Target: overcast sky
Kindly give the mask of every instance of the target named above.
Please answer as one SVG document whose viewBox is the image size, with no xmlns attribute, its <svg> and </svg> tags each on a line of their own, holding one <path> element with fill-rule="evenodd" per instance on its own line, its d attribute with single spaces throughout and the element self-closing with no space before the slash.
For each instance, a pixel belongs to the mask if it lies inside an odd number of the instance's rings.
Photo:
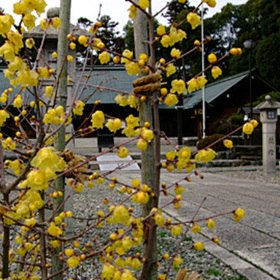
<svg viewBox="0 0 280 280">
<path fill-rule="evenodd" d="M 119 22 L 118 29 L 120 32 L 128 20 L 128 14 L 127 10 L 131 4 L 124 0 L 72 0 L 71 19 L 71 23 L 76 24 L 79 17 L 85 17 L 93 21 L 95 21 L 97 17 L 100 3 L 102 4 L 101 14 L 111 15 L 112 20 Z M 225 0 L 216 0 L 218 5 L 214 8 L 210 8 L 209 14 L 210 16 L 220 11 L 223 6 L 230 2 L 235 5 L 240 4 L 247 2 L 247 0 L 233 0 L 229 1 Z M 14 3 L 19 2 L 14 0 L 0 0 L 0 7 L 4 8 L 6 13 L 12 13 Z M 159 10 L 166 1 L 160 0 L 152 0 L 154 13 Z M 60 0 L 44 0 L 49 4 L 46 10 L 50 7 L 56 7 L 60 5 Z M 190 4 L 195 6 L 199 4 L 201 0 L 190 0 Z M 159 18 L 159 21 L 164 24 L 164 20 Z M 42 16 L 45 17 L 45 15 Z"/>
</svg>

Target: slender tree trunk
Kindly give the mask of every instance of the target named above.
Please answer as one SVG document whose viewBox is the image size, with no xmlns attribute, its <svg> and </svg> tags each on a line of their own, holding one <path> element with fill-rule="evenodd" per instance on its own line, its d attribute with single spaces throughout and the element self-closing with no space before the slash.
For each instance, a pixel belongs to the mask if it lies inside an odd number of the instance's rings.
<svg viewBox="0 0 280 280">
<path fill-rule="evenodd" d="M 10 228 L 3 223 L 3 241 L 2 245 L 3 249 L 2 255 L 3 253 L 2 260 L 2 267 L 3 265 L 2 272 L 2 278 L 4 279 L 9 277 L 9 259 L 10 241 Z M 9 204 L 9 194 L 3 194 L 3 196 L 5 203 Z"/>
<path fill-rule="evenodd" d="M 65 57 L 67 52 L 68 45 L 68 41 L 66 37 L 69 32 L 70 20 L 71 0 L 60 0 L 60 18 L 62 23 L 59 29 L 57 52 L 58 50 L 57 65 L 57 77 L 59 77 L 58 85 L 57 104 L 63 106 L 66 110 L 67 94 L 67 61 L 65 61 Z M 62 248 L 56 248 L 55 252 L 52 256 L 52 273 L 56 273 L 63 269 L 63 263 L 59 259 L 59 254 Z M 65 148 L 65 127 L 62 127 L 58 132 L 58 134 L 55 138 L 55 149 L 58 151 L 63 151 Z M 65 181 L 65 177 L 61 177 L 55 181 L 55 189 L 64 193 Z M 53 210 L 56 211 L 64 200 L 64 194 L 62 197 L 58 197 L 54 199 Z M 63 280 L 63 274 L 61 273 L 51 279 L 58 280 Z M 63 211 L 63 207 L 62 207 L 58 213 Z"/>
<path fill-rule="evenodd" d="M 157 271 L 157 267 L 154 261 L 157 257 L 157 247 L 156 226 L 153 220 L 150 220 L 145 226 L 146 238 L 143 247 L 143 257 L 147 260 L 144 264 L 141 276 L 141 280 L 158 280 Z M 141 153 L 141 179 L 143 184 L 147 184 L 152 190 L 153 193 L 156 193 L 157 173 L 156 153 L 158 149 L 157 145 L 159 141 L 152 141 L 148 146 L 146 150 Z M 135 52 L 136 58 L 139 59 L 139 54 L 144 53 L 149 56 L 148 44 L 143 42 L 147 40 L 147 18 L 142 12 L 138 11 L 137 18 L 134 23 L 134 30 Z M 153 129 L 159 125 L 154 123 L 154 113 L 152 100 L 153 98 L 153 93 L 147 93 L 147 100 L 143 102 L 140 100 L 139 109 L 140 125 L 144 126 L 145 121 L 151 123 L 151 129 Z M 142 207 L 142 215 L 147 216 L 150 212 L 152 208 L 157 206 L 158 202 L 158 198 L 157 195 L 154 199 L 150 198 L 149 202 Z M 150 66 L 154 68 L 154 58 L 153 51 L 150 47 Z"/>
</svg>

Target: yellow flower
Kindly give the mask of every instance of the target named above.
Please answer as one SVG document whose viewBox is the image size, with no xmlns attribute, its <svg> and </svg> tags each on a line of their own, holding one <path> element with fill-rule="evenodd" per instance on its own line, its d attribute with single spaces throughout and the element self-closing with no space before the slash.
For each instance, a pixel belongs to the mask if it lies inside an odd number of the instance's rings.
<svg viewBox="0 0 280 280">
<path fill-rule="evenodd" d="M 184 264 L 184 262 L 180 256 L 175 256 L 173 260 L 173 267 L 176 268 L 174 267 L 179 267 L 183 262 Z"/>
<path fill-rule="evenodd" d="M 141 134 L 142 138 L 147 141 L 151 141 L 154 137 L 154 134 L 152 130 L 148 129 L 143 129 L 142 133 Z"/>
<path fill-rule="evenodd" d="M 140 8 L 144 10 L 149 7 L 149 0 L 139 0 L 139 6 L 142 7 Z"/>
<path fill-rule="evenodd" d="M 199 251 L 199 250 L 203 250 L 204 248 L 204 244 L 200 242 L 196 242 L 194 245 L 194 248 Z"/>
<path fill-rule="evenodd" d="M 54 222 L 52 222 L 51 221 L 50 226 L 48 229 L 48 233 L 53 236 L 56 237 L 62 234 L 63 233 L 61 229 L 60 228 L 56 226 Z"/>
<path fill-rule="evenodd" d="M 121 63 L 128 63 L 132 61 L 130 59 L 134 58 L 133 57 L 133 52 L 127 49 L 125 49 L 122 54 L 123 57 L 121 59 Z"/>
<path fill-rule="evenodd" d="M 210 230 L 214 228 L 216 225 L 215 221 L 212 219 L 208 219 L 206 223 L 207 226 Z"/>
<path fill-rule="evenodd" d="M 95 128 L 103 128 L 103 125 L 105 121 L 105 117 L 103 112 L 98 110 L 98 111 L 95 112 L 92 116 L 91 123 L 92 121 L 92 126 Z"/>
<path fill-rule="evenodd" d="M 191 231 L 195 234 L 196 234 L 202 230 L 200 225 L 196 223 L 194 223 L 191 229 Z"/>
<path fill-rule="evenodd" d="M 69 268 L 76 268 L 79 264 L 80 262 L 78 257 L 77 256 L 73 256 L 71 257 L 67 260 L 67 264 Z"/>
<path fill-rule="evenodd" d="M 49 99 L 51 95 L 52 95 L 53 87 L 54 86 L 46 86 L 45 91 L 45 92 L 48 97 Z"/>
<path fill-rule="evenodd" d="M 4 35 L 10 31 L 12 24 L 14 24 L 14 20 L 12 16 L 8 14 L 4 15 L 1 15 L 0 18 L 0 34 Z"/>
<path fill-rule="evenodd" d="M 50 244 L 53 248 L 57 248 L 61 246 L 61 242 L 58 240 L 52 240 L 51 239 Z"/>
<path fill-rule="evenodd" d="M 175 43 L 169 35 L 163 35 L 161 39 L 161 42 L 162 46 L 168 48 L 166 47 L 173 46 Z"/>
<path fill-rule="evenodd" d="M 255 129 L 258 125 L 258 121 L 253 119 L 251 121 L 250 119 L 250 124 L 252 124 Z"/>
<path fill-rule="evenodd" d="M 137 141 L 137 145 L 136 143 L 138 149 L 142 151 L 146 150 L 148 145 L 147 141 L 141 138 Z"/>
<path fill-rule="evenodd" d="M 126 96 L 124 95 L 117 95 L 115 98 L 115 100 L 119 106 L 120 106 L 124 107 L 128 105 L 128 100 Z"/>
<path fill-rule="evenodd" d="M 116 206 L 113 211 L 113 223 L 117 224 L 120 223 L 127 224 L 130 218 L 130 215 L 126 207 L 122 205 L 118 205 L 120 206 Z"/>
<path fill-rule="evenodd" d="M 203 76 L 199 76 L 197 79 L 198 85 L 201 90 L 205 85 L 207 82 L 207 81 L 204 75 Z"/>
<path fill-rule="evenodd" d="M 216 0 L 202 0 L 202 2 L 204 2 L 208 4 L 208 6 L 212 7 L 213 9 L 216 5 Z"/>
<path fill-rule="evenodd" d="M 242 129 L 243 133 L 247 134 L 248 135 L 252 134 L 254 130 L 254 126 L 249 122 L 248 122 L 244 124 Z"/>
<path fill-rule="evenodd" d="M 171 63 L 167 65 L 166 70 L 166 76 L 168 77 L 175 73 L 176 72 L 176 68 L 175 68 L 174 64 Z"/>
<path fill-rule="evenodd" d="M 83 112 L 85 104 L 83 101 L 79 100 L 78 99 L 75 103 L 75 107 L 73 109 L 73 113 L 76 115 L 81 115 L 79 116 L 83 115 Z"/>
<path fill-rule="evenodd" d="M 110 130 L 110 131 L 115 133 L 118 130 L 122 127 L 122 123 L 120 119 L 117 118 L 113 120 L 111 119 L 110 118 L 105 126 Z"/>
<path fill-rule="evenodd" d="M 181 51 L 178 49 L 174 48 L 171 50 L 171 54 L 172 58 L 176 59 L 180 59 L 179 58 L 181 55 Z"/>
<path fill-rule="evenodd" d="M 34 39 L 30 38 L 28 38 L 25 42 L 26 47 L 30 49 L 35 45 L 35 43 Z"/>
<path fill-rule="evenodd" d="M 165 26 L 161 25 L 155 30 L 157 31 L 157 35 L 161 36 L 165 34 L 166 33 Z"/>
<path fill-rule="evenodd" d="M 140 73 L 141 72 L 141 68 L 139 67 L 138 63 L 131 62 L 127 62 L 125 65 L 125 68 L 128 74 L 131 75 L 136 75 Z"/>
<path fill-rule="evenodd" d="M 215 79 L 221 75 L 222 75 L 222 71 L 220 67 L 216 66 L 214 66 L 213 68 L 212 66 L 211 73 L 212 75 L 214 79 Z"/>
<path fill-rule="evenodd" d="M 242 218 L 244 218 L 246 215 L 246 213 L 243 209 L 239 208 L 235 210 L 234 215 L 234 219 L 236 222 L 240 222 Z"/>
<path fill-rule="evenodd" d="M 217 153 L 213 150 L 210 148 L 206 149 L 205 149 L 198 152 L 195 157 L 195 159 L 199 164 L 202 160 L 205 163 L 207 163 L 211 161 L 216 157 Z"/>
<path fill-rule="evenodd" d="M 192 12 L 188 14 L 187 17 L 187 21 L 191 24 L 192 28 L 193 29 L 194 29 L 199 25 L 201 24 L 200 16 L 199 16 L 195 13 Z"/>
<path fill-rule="evenodd" d="M 19 3 L 15 3 L 13 6 L 13 12 L 16 14 L 24 14 L 26 12 L 27 8 L 26 4 L 23 2 L 17 2 Z"/>
<path fill-rule="evenodd" d="M 4 110 L 0 110 L 0 126 L 1 126 L 6 122 L 7 118 L 9 118 L 10 117 L 8 113 Z"/>
<path fill-rule="evenodd" d="M 230 54 L 233 55 L 241 55 L 242 53 L 242 49 L 240 48 L 233 48 L 230 50 Z"/>
<path fill-rule="evenodd" d="M 59 28 L 61 25 L 61 21 L 59 17 L 55 17 L 51 19 L 51 23 L 53 27 L 59 29 Z"/>
<path fill-rule="evenodd" d="M 137 17 L 137 8 L 133 5 L 132 4 L 128 10 L 129 12 L 129 17 L 130 19 L 134 19 L 134 21 Z"/>
<path fill-rule="evenodd" d="M 34 169 L 28 174 L 27 179 L 27 183 L 30 188 L 34 190 L 47 190 L 48 188 L 47 180 L 45 174 L 45 172 L 35 169 Z"/>
<path fill-rule="evenodd" d="M 24 25 L 26 26 L 29 31 L 31 31 L 35 26 L 35 24 L 36 16 L 35 16 L 30 13 L 28 13 L 24 15 L 23 20 Z"/>
<path fill-rule="evenodd" d="M 212 53 L 208 55 L 208 59 L 209 63 L 213 64 L 213 63 L 217 62 L 217 58 L 215 54 L 213 53 Z"/>
<path fill-rule="evenodd" d="M 45 79 L 49 79 L 51 76 L 49 72 L 49 71 L 48 67 L 39 67 L 37 71 L 38 74 L 40 78 Z"/>
<path fill-rule="evenodd" d="M 174 93 L 183 94 L 181 93 L 185 94 L 187 93 L 185 85 L 185 82 L 182 80 L 178 80 L 176 79 L 172 81 L 171 84 L 172 87 L 171 92 Z"/>
<path fill-rule="evenodd" d="M 107 64 L 110 60 L 110 56 L 108 52 L 104 51 L 99 55 L 99 57 L 100 63 L 103 64 Z"/>
<path fill-rule="evenodd" d="M 233 147 L 233 142 L 230 140 L 227 139 L 223 140 L 223 143 L 226 148 L 232 149 Z"/>
<path fill-rule="evenodd" d="M 125 147 L 120 147 L 117 152 L 117 155 L 121 158 L 126 158 L 129 154 L 129 152 L 127 148 Z"/>
<path fill-rule="evenodd" d="M 5 44 L 3 44 L 0 48 L 0 56 L 4 56 L 5 60 L 9 61 L 9 62 L 14 60 L 16 52 L 17 52 L 15 47 L 11 42 L 7 41 L 6 40 Z"/>
<path fill-rule="evenodd" d="M 170 107 L 177 104 L 178 102 L 177 96 L 175 94 L 171 93 L 167 94 L 164 100 L 165 106 L 166 104 L 169 108 Z"/>
</svg>

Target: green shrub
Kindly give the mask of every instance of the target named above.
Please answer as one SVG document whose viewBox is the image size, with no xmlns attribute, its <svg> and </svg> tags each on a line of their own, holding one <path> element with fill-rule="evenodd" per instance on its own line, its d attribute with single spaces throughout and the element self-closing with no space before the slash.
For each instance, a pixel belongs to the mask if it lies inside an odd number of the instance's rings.
<svg viewBox="0 0 280 280">
<path fill-rule="evenodd" d="M 211 144 L 219 139 L 225 135 L 221 134 L 212 134 L 214 135 L 207 136 L 199 141 L 197 144 L 197 149 L 199 150 L 204 148 Z M 221 151 L 226 149 L 222 141 L 221 141 L 217 143 L 212 147 L 210 147 L 216 151 Z"/>
</svg>

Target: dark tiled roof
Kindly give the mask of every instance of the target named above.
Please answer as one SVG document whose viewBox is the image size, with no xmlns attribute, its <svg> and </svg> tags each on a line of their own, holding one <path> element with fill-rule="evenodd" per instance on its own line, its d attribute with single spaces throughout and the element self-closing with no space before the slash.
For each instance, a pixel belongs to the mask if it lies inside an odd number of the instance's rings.
<svg viewBox="0 0 280 280">
<path fill-rule="evenodd" d="M 249 75 L 249 72 L 247 71 L 218 81 L 205 86 L 205 101 L 207 104 L 211 104 L 214 100 L 223 94 L 227 91 L 232 87 L 244 79 Z M 185 98 L 184 103 L 184 110 L 187 110 L 193 108 L 197 105 L 202 102 L 202 90 L 198 90 L 190 94 Z"/>
</svg>

